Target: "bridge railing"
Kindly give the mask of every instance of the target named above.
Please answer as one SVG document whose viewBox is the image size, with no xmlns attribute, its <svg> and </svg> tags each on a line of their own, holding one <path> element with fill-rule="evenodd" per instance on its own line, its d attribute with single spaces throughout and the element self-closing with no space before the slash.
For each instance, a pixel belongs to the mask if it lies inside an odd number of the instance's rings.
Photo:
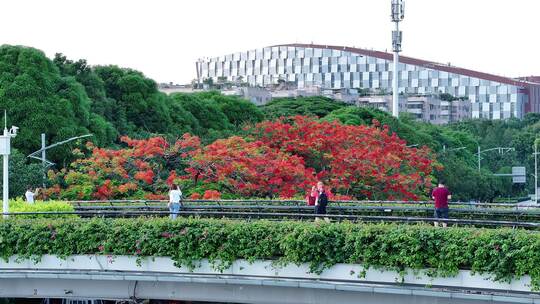
<svg viewBox="0 0 540 304">
<path fill-rule="evenodd" d="M 536 229 L 540 228 L 540 222 L 508 221 L 501 220 L 453 219 L 436 219 L 432 217 L 383 216 L 359 215 L 333 214 L 320 215 L 305 213 L 285 213 L 251 212 L 201 211 L 190 211 L 186 210 L 178 213 L 178 217 L 222 218 L 249 220 L 291 220 L 312 221 L 318 218 L 338 222 L 344 221 L 373 223 L 371 222 L 389 222 L 410 224 L 419 223 L 431 223 L 435 221 L 443 223 L 466 226 L 489 227 L 504 227 Z M 44 216 L 51 217 L 59 217 L 72 215 L 76 215 L 83 218 L 98 217 L 138 217 L 142 216 L 159 217 L 169 216 L 172 212 L 160 210 L 146 210 L 142 211 L 126 210 L 121 211 L 115 210 L 101 210 L 99 211 L 69 211 L 47 212 L 21 212 L 7 213 L 7 215 L 18 217 Z"/>
<path fill-rule="evenodd" d="M 395 204 L 381 205 L 365 203 L 363 204 L 330 204 L 327 209 L 329 214 L 353 215 L 384 215 L 427 217 L 433 216 L 433 205 L 421 204 Z M 230 201 L 225 204 L 215 201 L 207 201 L 202 202 L 198 201 L 193 201 L 184 204 L 182 211 L 205 211 L 228 212 L 289 213 L 313 213 L 313 206 L 284 204 L 266 204 L 260 203 L 254 204 L 235 201 Z M 452 205 L 451 210 L 453 217 L 462 218 L 540 222 L 540 209 L 536 208 L 526 209 L 519 209 L 515 207 L 498 208 L 481 206 Z M 168 211 L 165 201 L 154 201 L 150 203 L 142 204 L 136 202 L 132 203 L 117 203 L 105 204 L 79 203 L 74 206 L 77 211 L 102 211 L 106 210 L 127 211 L 131 210 L 144 211 Z"/>
<path fill-rule="evenodd" d="M 258 205 L 290 205 L 299 206 L 306 205 L 306 200 L 287 200 L 265 199 L 210 199 L 206 200 L 202 199 L 195 200 L 191 199 L 187 199 L 182 201 L 186 204 L 206 204 L 211 203 L 221 205 L 239 204 Z M 388 205 L 429 205 L 433 205 L 433 201 L 414 201 L 392 200 L 333 200 L 329 203 L 339 206 L 344 205 L 379 205 L 383 206 Z M 105 204 L 109 205 L 132 204 L 139 204 L 150 205 L 163 203 L 167 203 L 167 200 L 73 200 L 67 202 L 79 206 L 89 204 Z M 521 207 L 518 203 L 493 203 L 465 202 L 460 201 L 456 202 L 450 202 L 451 206 L 469 206 L 488 207 L 511 208 Z M 540 208 L 540 205 L 531 205 L 530 208 Z"/>
<path fill-rule="evenodd" d="M 408 223 L 431 222 L 435 221 L 451 223 L 455 225 L 469 225 L 489 227 L 520 227 L 537 229 L 540 222 L 540 209 L 535 207 L 528 209 L 518 209 L 518 204 L 473 203 L 462 202 L 450 203 L 452 220 L 433 219 L 433 203 L 429 201 L 394 201 L 366 200 L 364 201 L 339 201 L 331 202 L 327 208 L 328 213 L 325 217 L 334 221 L 375 222 L 393 222 Z M 270 220 L 313 220 L 319 216 L 314 214 L 313 206 L 309 206 L 302 200 L 240 199 L 242 200 L 185 200 L 179 216 L 187 216 L 242 219 L 247 220 L 265 219 Z M 76 209 L 71 212 L 32 212 L 10 213 L 15 217 L 54 217 L 77 216 L 82 218 L 93 217 L 130 217 L 145 216 L 164 217 L 170 214 L 165 200 L 96 200 L 92 201 L 68 201 Z"/>
</svg>

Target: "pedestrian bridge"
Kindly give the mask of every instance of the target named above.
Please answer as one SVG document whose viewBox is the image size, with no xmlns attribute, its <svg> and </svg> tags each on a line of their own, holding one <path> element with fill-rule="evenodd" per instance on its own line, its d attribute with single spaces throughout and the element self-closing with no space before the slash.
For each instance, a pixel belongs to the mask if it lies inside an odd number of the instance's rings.
<svg viewBox="0 0 540 304">
<path fill-rule="evenodd" d="M 530 278 L 526 277 L 507 283 L 494 282 L 480 275 L 473 275 L 468 271 L 461 271 L 457 276 L 449 278 L 431 278 L 423 274 L 410 272 L 402 277 L 395 271 L 364 270 L 360 265 L 338 264 L 319 274 L 309 273 L 309 265 L 292 265 L 280 266 L 270 261 L 256 261 L 252 263 L 242 260 L 235 261 L 228 269 L 219 272 L 207 261 L 202 259 L 192 271 L 186 267 L 176 267 L 171 259 L 163 257 L 138 259 L 134 256 L 79 255 L 62 258 L 45 254 L 39 261 L 14 257 L 0 263 L 0 297 L 41 298 L 95 298 L 116 300 L 159 299 L 245 303 L 270 303 L 274 304 L 303 303 L 365 303 L 370 304 L 401 303 L 540 303 L 540 294 L 530 291 Z"/>
</svg>

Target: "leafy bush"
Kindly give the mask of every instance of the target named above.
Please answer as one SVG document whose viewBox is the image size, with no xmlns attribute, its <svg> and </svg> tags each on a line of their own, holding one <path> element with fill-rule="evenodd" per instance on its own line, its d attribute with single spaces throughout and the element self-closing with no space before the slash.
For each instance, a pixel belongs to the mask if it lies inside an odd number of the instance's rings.
<svg viewBox="0 0 540 304">
<path fill-rule="evenodd" d="M 438 229 L 427 225 L 407 226 L 391 224 L 311 223 L 259 221 L 255 222 L 197 219 L 181 219 L 174 221 L 166 219 L 94 219 L 85 221 L 70 219 L 46 220 L 40 219 L 32 221 L 11 219 L 0 221 L 0 257 L 7 259 L 15 254 L 26 259 L 50 253 L 64 257 L 75 254 L 99 254 L 145 256 L 169 256 L 179 265 L 196 267 L 199 260 L 208 258 L 217 270 L 228 268 L 236 259 L 259 260 L 274 260 L 280 264 L 293 264 L 308 263 L 312 272 L 318 273 L 337 263 L 361 264 L 365 267 L 394 270 L 404 273 L 408 269 L 426 269 L 430 275 L 447 276 L 456 275 L 460 269 L 469 269 L 476 273 L 489 274 L 494 281 L 507 281 L 527 275 L 531 276 L 533 289 L 540 290 L 540 235 L 536 232 L 508 229 L 492 229 L 458 228 Z"/>
<path fill-rule="evenodd" d="M 315 96 L 311 97 L 283 98 L 278 98 L 274 99 L 267 104 L 260 107 L 262 111 L 267 119 L 275 119 L 281 117 L 300 115 L 323 117 L 335 110 L 351 106 L 342 102 L 334 100 L 333 99 L 321 96 Z"/>
<path fill-rule="evenodd" d="M 21 212 L 73 212 L 74 210 L 73 206 L 67 202 L 61 201 L 37 201 L 32 204 L 26 202 L 19 198 L 15 200 L 10 200 L 10 213 Z M 77 215 L 71 214 L 66 214 L 62 215 L 17 215 L 16 218 L 25 218 L 48 217 L 77 217 Z"/>
</svg>

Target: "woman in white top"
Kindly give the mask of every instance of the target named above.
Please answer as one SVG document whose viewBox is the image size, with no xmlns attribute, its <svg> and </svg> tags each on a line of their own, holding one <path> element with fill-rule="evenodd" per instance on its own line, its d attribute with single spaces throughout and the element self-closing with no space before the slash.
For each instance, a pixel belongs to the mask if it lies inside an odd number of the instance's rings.
<svg viewBox="0 0 540 304">
<path fill-rule="evenodd" d="M 179 211 L 180 211 L 181 204 L 180 204 L 182 197 L 182 191 L 181 191 L 179 186 L 175 186 L 173 185 L 169 193 L 169 201 L 168 206 L 171 213 L 170 216 L 171 219 L 176 219 Z"/>
<path fill-rule="evenodd" d="M 35 203 L 34 202 L 34 198 L 36 194 L 37 196 L 38 190 L 37 188 L 35 192 L 32 191 L 31 187 L 28 187 L 26 192 L 25 193 L 25 197 L 27 202 L 31 204 Z"/>
</svg>

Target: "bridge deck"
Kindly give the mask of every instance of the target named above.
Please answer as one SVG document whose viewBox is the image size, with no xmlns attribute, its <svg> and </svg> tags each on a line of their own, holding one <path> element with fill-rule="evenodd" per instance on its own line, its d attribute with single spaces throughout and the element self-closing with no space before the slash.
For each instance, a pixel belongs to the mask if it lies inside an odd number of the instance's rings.
<svg viewBox="0 0 540 304">
<path fill-rule="evenodd" d="M 540 294 L 529 291 L 530 278 L 526 277 L 509 283 L 493 282 L 482 276 L 473 276 L 469 271 L 462 271 L 454 278 L 430 278 L 421 274 L 410 273 L 401 278 L 397 272 L 368 269 L 363 277 L 358 275 L 364 270 L 359 265 L 339 264 L 319 274 L 308 273 L 308 265 L 275 267 L 270 260 L 251 263 L 241 260 L 234 262 L 232 266 L 222 272 L 216 270 L 206 261 L 201 261 L 199 266 L 192 271 L 185 267 L 175 267 L 169 258 L 143 258 L 138 264 L 136 257 L 122 256 L 89 256 L 70 256 L 64 260 L 54 256 L 43 256 L 41 261 L 36 263 L 30 260 L 16 261 L 15 256 L 7 262 L 0 262 L 0 297 L 60 297 L 116 299 L 144 298 L 247 303 L 358 303 L 359 298 L 364 303 L 450 303 L 540 303 Z"/>
</svg>

